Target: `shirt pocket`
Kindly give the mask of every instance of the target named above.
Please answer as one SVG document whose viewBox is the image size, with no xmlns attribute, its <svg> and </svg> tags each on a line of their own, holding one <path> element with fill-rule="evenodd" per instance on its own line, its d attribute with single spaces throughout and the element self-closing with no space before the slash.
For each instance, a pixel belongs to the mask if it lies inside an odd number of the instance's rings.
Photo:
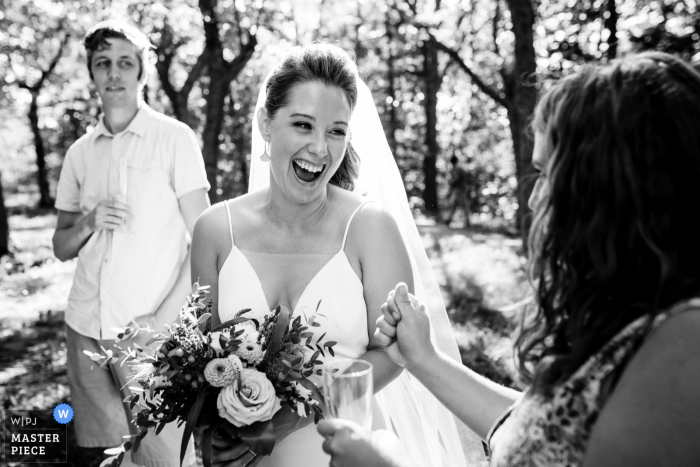
<svg viewBox="0 0 700 467">
<path fill-rule="evenodd" d="M 147 159 L 127 160 L 128 174 L 128 202 L 134 216 L 132 220 L 134 228 L 138 231 L 140 226 L 159 218 L 167 198 L 168 192 L 172 191 L 163 166 L 159 158 L 154 157 Z"/>
</svg>

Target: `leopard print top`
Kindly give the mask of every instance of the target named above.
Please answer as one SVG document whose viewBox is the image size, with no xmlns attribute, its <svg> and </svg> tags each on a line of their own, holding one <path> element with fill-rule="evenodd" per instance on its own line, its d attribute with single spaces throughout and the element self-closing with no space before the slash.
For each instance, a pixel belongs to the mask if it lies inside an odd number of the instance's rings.
<svg viewBox="0 0 700 467">
<path fill-rule="evenodd" d="M 551 467 L 578 466 L 582 465 L 587 444 L 592 428 L 610 393 L 605 387 L 609 377 L 617 377 L 642 343 L 654 330 L 669 318 L 683 311 L 700 308 L 700 298 L 676 304 L 669 310 L 658 315 L 648 328 L 649 317 L 643 317 L 631 323 L 618 334 L 595 355 L 590 358 L 566 383 L 555 389 L 550 398 L 526 392 L 493 426 L 487 438 L 491 454 L 491 466 L 502 467 L 546 466 Z"/>
</svg>

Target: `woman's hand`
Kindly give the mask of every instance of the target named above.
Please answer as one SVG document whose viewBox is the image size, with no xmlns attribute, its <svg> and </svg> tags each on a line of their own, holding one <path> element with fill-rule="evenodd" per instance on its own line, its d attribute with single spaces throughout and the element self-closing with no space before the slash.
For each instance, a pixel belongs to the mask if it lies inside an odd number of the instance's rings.
<svg viewBox="0 0 700 467">
<path fill-rule="evenodd" d="M 214 437 L 212 443 L 214 447 L 214 453 L 212 457 L 213 467 L 254 467 L 259 464 L 264 456 L 255 454 L 240 438 L 232 441 Z M 307 417 L 302 417 L 285 406 L 273 415 L 272 422 L 274 427 L 275 445 L 277 445 L 285 438 L 295 431 L 304 427 L 313 422 L 313 413 Z"/>
<path fill-rule="evenodd" d="M 399 282 L 394 290 L 390 292 L 387 301 L 381 306 L 382 315 L 376 320 L 377 328 L 375 332 L 375 340 L 386 348 L 387 353 L 395 363 L 409 368 L 429 359 L 437 353 L 436 346 L 432 340 L 430 320 L 424 305 L 408 292 L 406 284 Z"/>
<path fill-rule="evenodd" d="M 406 457 L 405 450 L 396 436 L 386 430 L 369 431 L 364 429 L 359 425 L 349 421 L 338 419 L 327 419 L 319 422 L 317 429 L 320 434 L 326 438 L 323 444 L 323 451 L 331 455 L 330 465 L 334 467 L 412 467 L 413 463 Z"/>
</svg>

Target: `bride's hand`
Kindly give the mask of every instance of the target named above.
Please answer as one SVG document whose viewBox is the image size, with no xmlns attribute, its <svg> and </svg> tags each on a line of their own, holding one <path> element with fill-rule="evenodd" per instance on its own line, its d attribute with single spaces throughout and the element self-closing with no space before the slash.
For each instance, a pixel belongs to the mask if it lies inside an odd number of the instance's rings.
<svg viewBox="0 0 700 467">
<path fill-rule="evenodd" d="M 255 467 L 261 462 L 264 456 L 255 454 L 241 439 L 232 440 L 225 440 L 214 436 L 212 442 L 214 449 L 214 453 L 212 457 L 213 467 Z M 272 420 L 274 428 L 275 441 L 275 445 L 279 444 L 282 440 L 295 431 L 304 427 L 313 422 L 313 414 L 308 417 L 300 417 L 297 413 L 290 410 L 285 406 L 274 414 Z"/>
<path fill-rule="evenodd" d="M 212 439 L 213 450 L 212 461 L 212 467 L 253 467 L 261 461 L 260 456 L 255 455 L 246 444 L 239 439 L 233 440 L 228 440 L 220 438 L 214 435 Z"/>
<path fill-rule="evenodd" d="M 391 359 L 396 363 L 405 367 L 417 364 L 436 351 L 435 346 L 431 339 L 431 327 L 430 320 L 424 305 L 409 293 L 405 284 L 399 282 L 394 291 L 390 292 L 387 302 L 381 308 L 382 314 L 376 323 L 375 339 L 384 346 Z"/>
</svg>

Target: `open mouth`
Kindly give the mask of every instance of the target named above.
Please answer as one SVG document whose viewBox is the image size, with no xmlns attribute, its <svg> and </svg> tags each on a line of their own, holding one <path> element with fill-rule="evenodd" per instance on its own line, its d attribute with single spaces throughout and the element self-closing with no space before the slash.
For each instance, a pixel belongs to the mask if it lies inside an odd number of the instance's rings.
<svg viewBox="0 0 700 467">
<path fill-rule="evenodd" d="M 310 183 L 316 181 L 320 177 L 323 172 L 325 168 L 325 163 L 319 166 L 315 165 L 303 160 L 295 159 L 293 165 L 294 171 L 297 177 L 301 180 L 305 182 Z"/>
</svg>

